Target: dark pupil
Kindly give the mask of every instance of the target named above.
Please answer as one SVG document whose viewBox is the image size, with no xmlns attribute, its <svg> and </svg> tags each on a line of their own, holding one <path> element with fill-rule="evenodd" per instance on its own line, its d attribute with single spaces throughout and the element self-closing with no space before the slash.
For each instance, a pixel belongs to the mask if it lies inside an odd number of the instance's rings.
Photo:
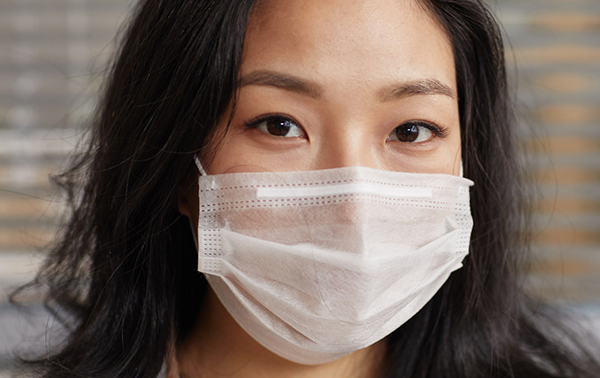
<svg viewBox="0 0 600 378">
<path fill-rule="evenodd" d="M 419 127 L 416 125 L 405 125 L 398 127 L 396 130 L 396 136 L 399 141 L 408 142 L 412 142 L 416 140 L 418 138 L 419 134 Z"/>
<path fill-rule="evenodd" d="M 290 129 L 291 125 L 289 120 L 279 118 L 275 118 L 267 121 L 267 129 L 270 134 L 277 136 L 283 136 L 287 135 Z"/>
</svg>

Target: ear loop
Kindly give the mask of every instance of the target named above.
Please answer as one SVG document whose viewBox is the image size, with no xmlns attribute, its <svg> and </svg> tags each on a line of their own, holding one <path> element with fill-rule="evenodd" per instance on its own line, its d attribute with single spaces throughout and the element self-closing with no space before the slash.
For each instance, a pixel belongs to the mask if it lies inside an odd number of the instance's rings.
<svg viewBox="0 0 600 378">
<path fill-rule="evenodd" d="M 196 248 L 199 253 L 198 229 L 198 228 L 193 226 L 194 225 L 191 218 L 188 218 L 190 226 L 195 243 Z M 194 156 L 194 161 L 199 171 L 201 176 L 206 176 L 207 174 L 203 168 L 201 163 L 197 155 Z"/>
<path fill-rule="evenodd" d="M 464 178 L 463 162 L 461 158 L 460 167 L 459 176 L 463 178 Z"/>
<path fill-rule="evenodd" d="M 202 176 L 206 176 L 207 174 L 203 168 L 201 163 L 197 155 L 195 155 L 194 158 L 195 163 L 199 171 Z M 461 166 L 462 168 L 462 165 Z"/>
</svg>

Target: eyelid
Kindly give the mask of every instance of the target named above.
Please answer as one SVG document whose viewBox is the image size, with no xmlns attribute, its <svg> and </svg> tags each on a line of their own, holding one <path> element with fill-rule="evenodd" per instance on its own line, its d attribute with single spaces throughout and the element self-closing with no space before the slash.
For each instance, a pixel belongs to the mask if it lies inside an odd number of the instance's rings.
<svg viewBox="0 0 600 378">
<path fill-rule="evenodd" d="M 293 117 L 289 115 L 280 113 L 269 113 L 267 114 L 263 114 L 255 117 L 245 122 L 244 121 L 245 126 L 250 128 L 256 126 L 265 121 L 275 118 L 283 118 L 288 119 L 295 123 L 299 127 L 304 129 L 300 123 Z"/>
</svg>

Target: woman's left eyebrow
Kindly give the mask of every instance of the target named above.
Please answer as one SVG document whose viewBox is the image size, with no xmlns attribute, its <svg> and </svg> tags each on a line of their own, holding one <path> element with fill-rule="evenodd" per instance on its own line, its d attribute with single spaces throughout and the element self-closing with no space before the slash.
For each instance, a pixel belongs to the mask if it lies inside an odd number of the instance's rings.
<svg viewBox="0 0 600 378">
<path fill-rule="evenodd" d="M 443 95 L 454 99 L 458 98 L 456 92 L 451 88 L 437 79 L 419 79 L 417 80 L 411 81 L 404 83 L 395 84 L 381 89 L 378 93 L 378 97 L 381 102 L 385 102 L 417 95 Z"/>
</svg>

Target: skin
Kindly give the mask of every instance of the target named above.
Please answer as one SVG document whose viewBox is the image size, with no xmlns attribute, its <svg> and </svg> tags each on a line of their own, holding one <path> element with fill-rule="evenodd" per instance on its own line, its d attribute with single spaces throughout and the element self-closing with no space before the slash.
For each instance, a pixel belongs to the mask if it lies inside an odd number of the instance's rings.
<svg viewBox="0 0 600 378">
<path fill-rule="evenodd" d="M 458 174 L 460 167 L 460 128 L 452 47 L 443 30 L 416 2 L 408 0 L 272 0 L 261 3 L 250 18 L 246 35 L 241 73 L 242 82 L 233 119 L 212 161 L 203 163 L 208 175 L 238 172 L 316 170 L 352 166 L 364 166 L 378 169 L 408 172 Z M 329 363 L 315 366 L 300 365 L 284 359 L 264 348 L 248 335 L 227 312 L 210 288 L 195 328 L 186 341 L 177 347 L 170 368 L 170 376 L 197 377 L 374 377 L 385 350 L 385 340 Z M 293 121 L 287 136 L 271 135 L 266 123 L 254 122 L 269 114 L 283 115 Z M 198 224 L 198 200 L 196 187 L 180 196 L 179 211 Z M 397 140 L 395 131 L 400 126 L 405 130 L 407 124 L 418 128 L 419 139 L 411 143 Z M 430 133 L 424 125 L 444 130 L 442 134 Z M 226 124 L 217 126 L 225 131 Z"/>
</svg>

